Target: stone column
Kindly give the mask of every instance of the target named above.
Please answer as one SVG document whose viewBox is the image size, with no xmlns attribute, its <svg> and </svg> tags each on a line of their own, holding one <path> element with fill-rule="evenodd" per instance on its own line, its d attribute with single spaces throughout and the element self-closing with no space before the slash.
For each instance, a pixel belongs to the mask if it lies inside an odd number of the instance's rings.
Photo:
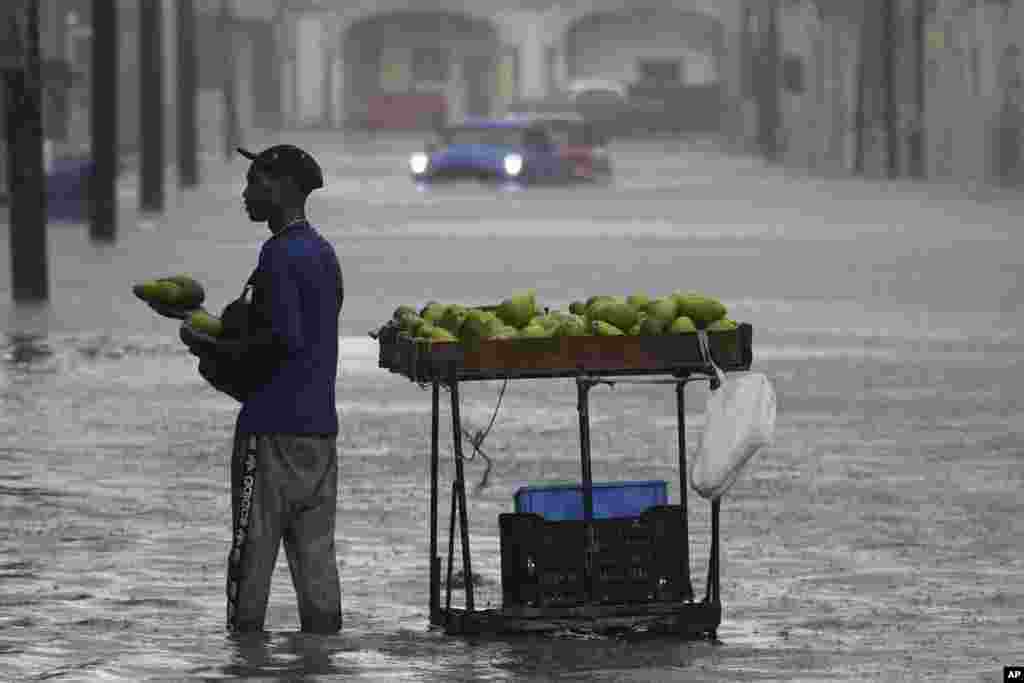
<svg viewBox="0 0 1024 683">
<path fill-rule="evenodd" d="M 446 123 L 460 120 L 466 116 L 466 85 L 463 66 L 463 57 L 459 52 L 453 51 L 450 64 L 449 80 L 446 87 L 446 95 L 448 104 L 447 119 Z"/>
<path fill-rule="evenodd" d="M 333 13 L 326 25 L 324 39 L 326 49 L 329 56 L 328 60 L 331 77 L 330 76 L 331 89 L 329 96 L 331 114 L 330 119 L 330 125 L 336 129 L 341 129 L 344 125 L 346 118 L 344 91 L 346 87 L 345 78 L 345 56 L 342 41 L 342 31 L 345 24 L 341 16 Z"/>
<path fill-rule="evenodd" d="M 295 67 L 294 30 L 292 22 L 292 15 L 286 12 L 282 3 L 278 8 L 275 20 L 275 38 L 280 59 L 280 93 L 279 97 L 280 105 L 280 123 L 282 128 L 290 128 L 296 126 L 295 115 L 295 96 L 294 89 Z"/>
<path fill-rule="evenodd" d="M 235 47 L 236 51 L 235 64 L 236 83 L 235 90 L 237 113 L 239 122 L 240 138 L 244 142 L 254 127 L 254 120 L 253 81 L 256 77 L 253 65 L 254 58 L 252 38 L 244 28 L 235 34 Z"/>
<path fill-rule="evenodd" d="M 325 108 L 325 86 L 327 61 L 324 52 L 324 17 L 319 13 L 300 13 L 296 18 L 294 35 L 295 43 L 295 68 L 294 72 L 295 112 L 295 124 L 301 127 L 307 127 L 323 123 Z"/>
<path fill-rule="evenodd" d="M 515 99 L 520 95 L 522 78 L 519 65 L 520 61 L 519 55 L 521 51 L 517 44 L 503 44 L 499 53 L 496 71 L 495 94 L 497 95 L 494 108 L 502 113 L 506 112 L 510 101 Z"/>
<path fill-rule="evenodd" d="M 569 83 L 569 79 L 567 55 L 567 42 L 564 35 L 559 35 L 554 38 L 550 46 L 552 57 L 549 64 L 550 72 L 550 87 L 557 92 L 564 92 L 567 88 Z"/>
<path fill-rule="evenodd" d="M 519 46 L 519 96 L 525 99 L 539 99 L 547 96 L 547 84 L 546 61 L 543 20 L 543 14 L 534 12 L 524 15 L 522 41 Z"/>
<path fill-rule="evenodd" d="M 345 68 L 342 50 L 339 43 L 334 50 L 334 56 L 332 60 L 332 79 L 333 89 L 331 94 L 332 104 L 332 124 L 334 128 L 339 129 L 343 127 L 346 119 L 345 100 L 344 96 L 345 82 Z M 336 43 L 338 42 L 336 36 L 331 37 Z"/>
<path fill-rule="evenodd" d="M 745 47 L 746 27 L 744 23 L 745 12 L 742 0 L 722 0 L 718 17 L 722 24 L 722 36 L 720 54 L 716 55 L 716 68 L 721 90 L 722 112 L 722 136 L 732 150 L 745 150 L 745 140 L 749 137 L 748 129 L 752 128 L 752 123 L 748 123 L 751 114 L 744 86 L 744 81 L 750 55 Z"/>
</svg>

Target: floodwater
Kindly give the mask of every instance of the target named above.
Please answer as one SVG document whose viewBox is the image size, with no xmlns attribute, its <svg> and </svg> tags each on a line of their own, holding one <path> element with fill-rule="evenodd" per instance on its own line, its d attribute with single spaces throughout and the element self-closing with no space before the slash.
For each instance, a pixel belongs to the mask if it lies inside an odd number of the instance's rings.
<svg viewBox="0 0 1024 683">
<path fill-rule="evenodd" d="M 207 160 L 204 188 L 169 195 L 169 211 L 159 220 L 136 216 L 134 179 L 124 178 L 118 244 L 91 245 L 82 224 L 50 225 L 51 304 L 16 308 L 10 301 L 8 229 L 0 231 L 0 317 L 7 325 L 0 352 L 0 649 L 0 676 L 7 680 L 191 680 L 500 681 L 1001 680 L 1003 666 L 1024 663 L 1024 402 L 1021 201 L 1004 195 L 977 200 L 956 189 L 805 178 L 717 152 L 706 143 L 628 142 L 612 146 L 619 176 L 614 186 L 501 193 L 469 186 L 419 193 L 404 175 L 404 156 L 417 146 L 411 139 L 358 140 L 303 132 L 278 138 L 306 146 L 323 161 L 330 186 L 311 201 L 310 216 L 337 245 L 346 279 L 338 394 L 341 468 L 338 540 L 345 626 L 335 637 L 301 635 L 284 556 L 274 577 L 266 634 L 235 639 L 224 632 L 224 573 L 229 537 L 228 453 L 237 404 L 203 385 L 172 321 L 157 317 L 131 295 L 131 282 L 171 272 L 191 272 L 206 284 L 212 309 L 234 296 L 254 262 L 265 228 L 245 222 L 239 201 L 244 165 Z M 721 297 L 734 318 L 754 325 L 754 363 L 772 379 L 779 399 L 776 443 L 757 455 L 722 503 L 722 622 L 717 643 L 563 633 L 547 637 L 475 639 L 447 637 L 427 627 L 429 391 L 377 367 L 376 344 L 366 335 L 403 302 L 491 303 L 529 286 L 551 307 L 594 294 L 701 289 Z M 579 478 L 575 387 L 568 381 L 510 382 L 483 450 L 493 464 L 483 488 L 470 488 L 469 511 L 480 606 L 501 604 L 497 514 L 512 509 L 513 492 L 530 481 Z M 679 494 L 673 395 L 665 386 L 620 385 L 595 389 L 591 398 L 594 480 L 666 479 L 674 502 Z M 690 491 L 691 561 L 695 591 L 705 591 L 709 505 Z M 485 428 L 498 399 L 499 382 L 463 386 L 463 416 L 468 429 Z M 441 547 L 446 549 L 451 412 L 443 406 Z M 698 439 L 707 387 L 687 388 L 687 438 L 691 456 Z M 485 460 L 466 465 L 471 487 L 482 482 Z"/>
</svg>

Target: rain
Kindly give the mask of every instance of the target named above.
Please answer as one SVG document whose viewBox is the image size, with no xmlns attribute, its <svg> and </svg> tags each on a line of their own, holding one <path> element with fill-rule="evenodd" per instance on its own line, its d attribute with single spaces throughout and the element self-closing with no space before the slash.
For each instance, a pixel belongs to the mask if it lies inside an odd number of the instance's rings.
<svg viewBox="0 0 1024 683">
<path fill-rule="evenodd" d="M 1004 668 L 1024 665 L 1024 584 L 1022 264 L 1024 2 L 947 0 L 514 0 L 498 3 L 452 0 L 8 0 L 0 10 L 0 322 L 0 582 L 0 678 L 7 680 L 643 681 L 1002 680 Z M 270 234 L 247 216 L 242 197 L 250 162 L 235 149 L 262 150 L 278 144 L 296 145 L 316 158 L 325 180 L 306 203 L 308 220 L 335 248 L 344 274 L 336 389 L 339 473 L 335 538 L 344 624 L 337 635 L 302 633 L 286 557 L 276 560 L 264 633 L 225 631 L 225 576 L 232 537 L 230 457 L 239 403 L 206 382 L 179 334 L 182 321 L 161 315 L 133 293 L 133 284 L 184 273 L 203 284 L 206 310 L 217 316 L 240 293 Z M 450 385 L 440 381 L 437 548 L 431 548 L 432 384 L 387 361 L 387 324 L 401 305 L 422 314 L 430 301 L 487 309 L 528 290 L 551 312 L 599 296 L 652 298 L 696 290 L 723 303 L 729 319 L 750 330 L 751 369 L 771 382 L 777 403 L 773 440 L 750 459 L 714 509 L 679 469 L 697 458 L 713 388 L 688 381 L 680 409 L 671 385 L 624 383 L 589 387 L 589 465 L 581 472 L 580 385 L 572 375 L 459 381 L 460 431 L 456 432 Z M 697 611 L 715 587 L 720 620 L 696 637 L 576 624 L 540 633 L 461 633 L 444 615 L 451 572 L 451 615 L 474 609 L 489 615 L 556 614 L 518 599 L 500 516 L 519 511 L 518 491 L 586 478 L 605 484 L 664 482 L 668 506 L 685 506 L 689 534 L 662 542 L 686 564 L 668 585 L 689 585 L 692 595 L 672 599 Z M 461 469 L 473 568 L 464 563 L 459 514 L 449 563 L 449 524 Z M 646 597 L 629 614 L 654 614 Z"/>
</svg>

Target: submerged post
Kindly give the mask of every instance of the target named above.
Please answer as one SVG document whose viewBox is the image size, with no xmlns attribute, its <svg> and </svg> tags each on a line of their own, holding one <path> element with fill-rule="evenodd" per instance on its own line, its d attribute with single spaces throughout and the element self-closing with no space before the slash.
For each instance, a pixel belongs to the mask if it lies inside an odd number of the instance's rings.
<svg viewBox="0 0 1024 683">
<path fill-rule="evenodd" d="M 199 181 L 197 151 L 198 142 L 197 125 L 197 77 L 195 33 L 196 29 L 196 20 L 193 0 L 177 0 L 177 32 L 178 80 L 177 100 L 178 104 L 178 157 L 179 187 L 190 188 L 197 186 Z"/>
<path fill-rule="evenodd" d="M 92 46 L 90 123 L 91 131 L 91 153 L 95 168 L 89 186 L 90 224 L 90 238 L 95 241 L 112 242 L 116 239 L 117 227 L 117 199 L 116 184 L 118 172 L 118 138 L 117 134 L 118 118 L 118 54 L 117 5 L 107 0 L 92 0 Z"/>
<path fill-rule="evenodd" d="M 140 209 L 145 212 L 164 212 L 164 123 L 162 24 L 162 5 L 156 0 L 140 0 L 139 11 L 139 41 L 140 109 L 141 120 L 140 131 Z"/>
<path fill-rule="evenodd" d="M 11 2 L 0 13 L 5 26 L 0 29 L 9 53 L 3 65 L 4 73 L 10 205 L 12 294 L 15 302 L 41 302 L 49 300 L 49 290 L 46 228 L 47 216 L 43 156 L 42 97 L 38 0 L 24 0 L 16 3 Z"/>
<path fill-rule="evenodd" d="M 241 146 L 241 138 L 237 107 L 236 81 L 234 47 L 234 23 L 232 11 L 229 0 L 221 0 L 220 12 L 218 17 L 221 40 L 223 41 L 223 62 L 220 66 L 223 70 L 222 91 L 224 106 L 223 130 L 224 134 L 224 152 L 226 160 L 231 160 L 234 156 L 237 147 Z"/>
</svg>

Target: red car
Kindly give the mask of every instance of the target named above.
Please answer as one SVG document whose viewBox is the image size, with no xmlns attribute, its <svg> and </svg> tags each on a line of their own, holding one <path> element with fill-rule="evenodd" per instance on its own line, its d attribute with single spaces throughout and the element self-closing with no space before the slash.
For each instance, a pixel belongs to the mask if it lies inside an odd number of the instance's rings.
<svg viewBox="0 0 1024 683">
<path fill-rule="evenodd" d="M 572 177 L 577 180 L 599 182 L 611 181 L 612 167 L 608 149 L 607 127 L 570 109 L 558 107 L 557 103 L 519 102 L 512 105 L 509 117 L 529 120 L 544 128 L 557 147 L 559 156 L 567 161 Z"/>
<path fill-rule="evenodd" d="M 595 125 L 576 113 L 534 114 L 530 117 L 538 124 L 546 128 L 552 140 L 556 145 L 560 157 L 565 160 L 574 180 L 604 182 L 611 180 L 612 168 L 607 148 L 607 141 L 600 133 Z"/>
</svg>

